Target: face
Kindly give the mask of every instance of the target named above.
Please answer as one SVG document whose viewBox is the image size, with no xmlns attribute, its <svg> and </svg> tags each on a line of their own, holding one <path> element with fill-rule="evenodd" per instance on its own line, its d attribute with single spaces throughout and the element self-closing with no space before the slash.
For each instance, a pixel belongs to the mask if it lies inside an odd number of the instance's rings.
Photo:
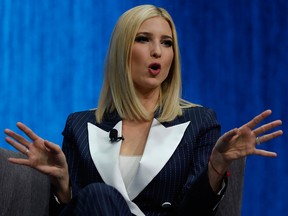
<svg viewBox="0 0 288 216">
<path fill-rule="evenodd" d="M 151 91 L 160 91 L 161 83 L 167 78 L 173 59 L 174 54 L 173 51 L 173 43 L 172 32 L 169 24 L 164 18 L 160 17 L 154 17 L 147 20 L 143 22 L 138 31 L 133 46 L 132 44 L 131 67 L 131 73 L 132 77 L 136 90 L 140 93 L 146 94 Z"/>
</svg>

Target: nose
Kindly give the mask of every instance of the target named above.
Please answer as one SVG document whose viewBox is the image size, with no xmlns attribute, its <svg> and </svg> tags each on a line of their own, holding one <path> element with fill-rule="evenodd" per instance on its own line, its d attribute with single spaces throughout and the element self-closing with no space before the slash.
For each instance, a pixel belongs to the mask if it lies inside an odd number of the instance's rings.
<svg viewBox="0 0 288 216">
<path fill-rule="evenodd" d="M 151 47 L 151 56 L 155 58 L 160 58 L 161 56 L 161 51 L 162 53 L 161 46 L 159 43 L 153 43 Z"/>
</svg>

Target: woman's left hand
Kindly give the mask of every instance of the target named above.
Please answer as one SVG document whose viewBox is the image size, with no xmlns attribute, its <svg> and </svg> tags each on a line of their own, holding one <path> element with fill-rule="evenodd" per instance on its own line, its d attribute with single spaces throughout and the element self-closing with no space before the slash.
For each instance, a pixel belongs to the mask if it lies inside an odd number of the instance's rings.
<svg viewBox="0 0 288 216">
<path fill-rule="evenodd" d="M 266 110 L 254 118 L 250 121 L 239 128 L 232 129 L 219 138 L 212 152 L 211 158 L 213 159 L 213 165 L 217 165 L 218 169 L 223 171 L 228 168 L 229 164 L 233 161 L 247 156 L 248 155 L 258 155 L 268 157 L 275 157 L 278 155 L 274 152 L 268 151 L 256 148 L 261 144 L 264 143 L 282 135 L 284 131 L 280 130 L 265 134 L 266 132 L 279 126 L 282 124 L 282 120 L 276 120 L 263 125 L 257 128 L 255 128 L 259 123 L 271 115 L 272 111 L 270 110 Z"/>
</svg>

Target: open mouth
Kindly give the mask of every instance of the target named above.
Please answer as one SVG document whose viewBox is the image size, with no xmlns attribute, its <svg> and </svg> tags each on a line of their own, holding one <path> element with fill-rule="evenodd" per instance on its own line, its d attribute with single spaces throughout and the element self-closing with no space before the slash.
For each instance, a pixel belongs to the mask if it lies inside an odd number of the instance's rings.
<svg viewBox="0 0 288 216">
<path fill-rule="evenodd" d="M 150 64 L 149 67 L 150 69 L 155 70 L 161 69 L 161 65 L 157 63 L 152 63 L 154 64 Z"/>
<path fill-rule="evenodd" d="M 150 74 L 154 75 L 154 76 L 159 74 L 161 70 L 161 65 L 157 63 L 153 63 L 149 65 L 149 70 Z"/>
</svg>

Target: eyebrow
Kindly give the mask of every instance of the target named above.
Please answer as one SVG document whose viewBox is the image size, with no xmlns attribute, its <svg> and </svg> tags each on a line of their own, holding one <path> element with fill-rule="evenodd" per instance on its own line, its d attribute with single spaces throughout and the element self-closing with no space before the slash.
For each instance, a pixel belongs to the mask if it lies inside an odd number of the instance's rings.
<svg viewBox="0 0 288 216">
<path fill-rule="evenodd" d="M 139 32 L 135 35 L 137 36 L 143 34 L 141 35 L 146 35 L 151 37 L 151 35 L 154 35 L 152 33 L 148 32 Z M 162 35 L 161 38 L 163 38 L 168 39 L 166 38 L 173 40 L 173 37 L 169 35 Z"/>
</svg>

